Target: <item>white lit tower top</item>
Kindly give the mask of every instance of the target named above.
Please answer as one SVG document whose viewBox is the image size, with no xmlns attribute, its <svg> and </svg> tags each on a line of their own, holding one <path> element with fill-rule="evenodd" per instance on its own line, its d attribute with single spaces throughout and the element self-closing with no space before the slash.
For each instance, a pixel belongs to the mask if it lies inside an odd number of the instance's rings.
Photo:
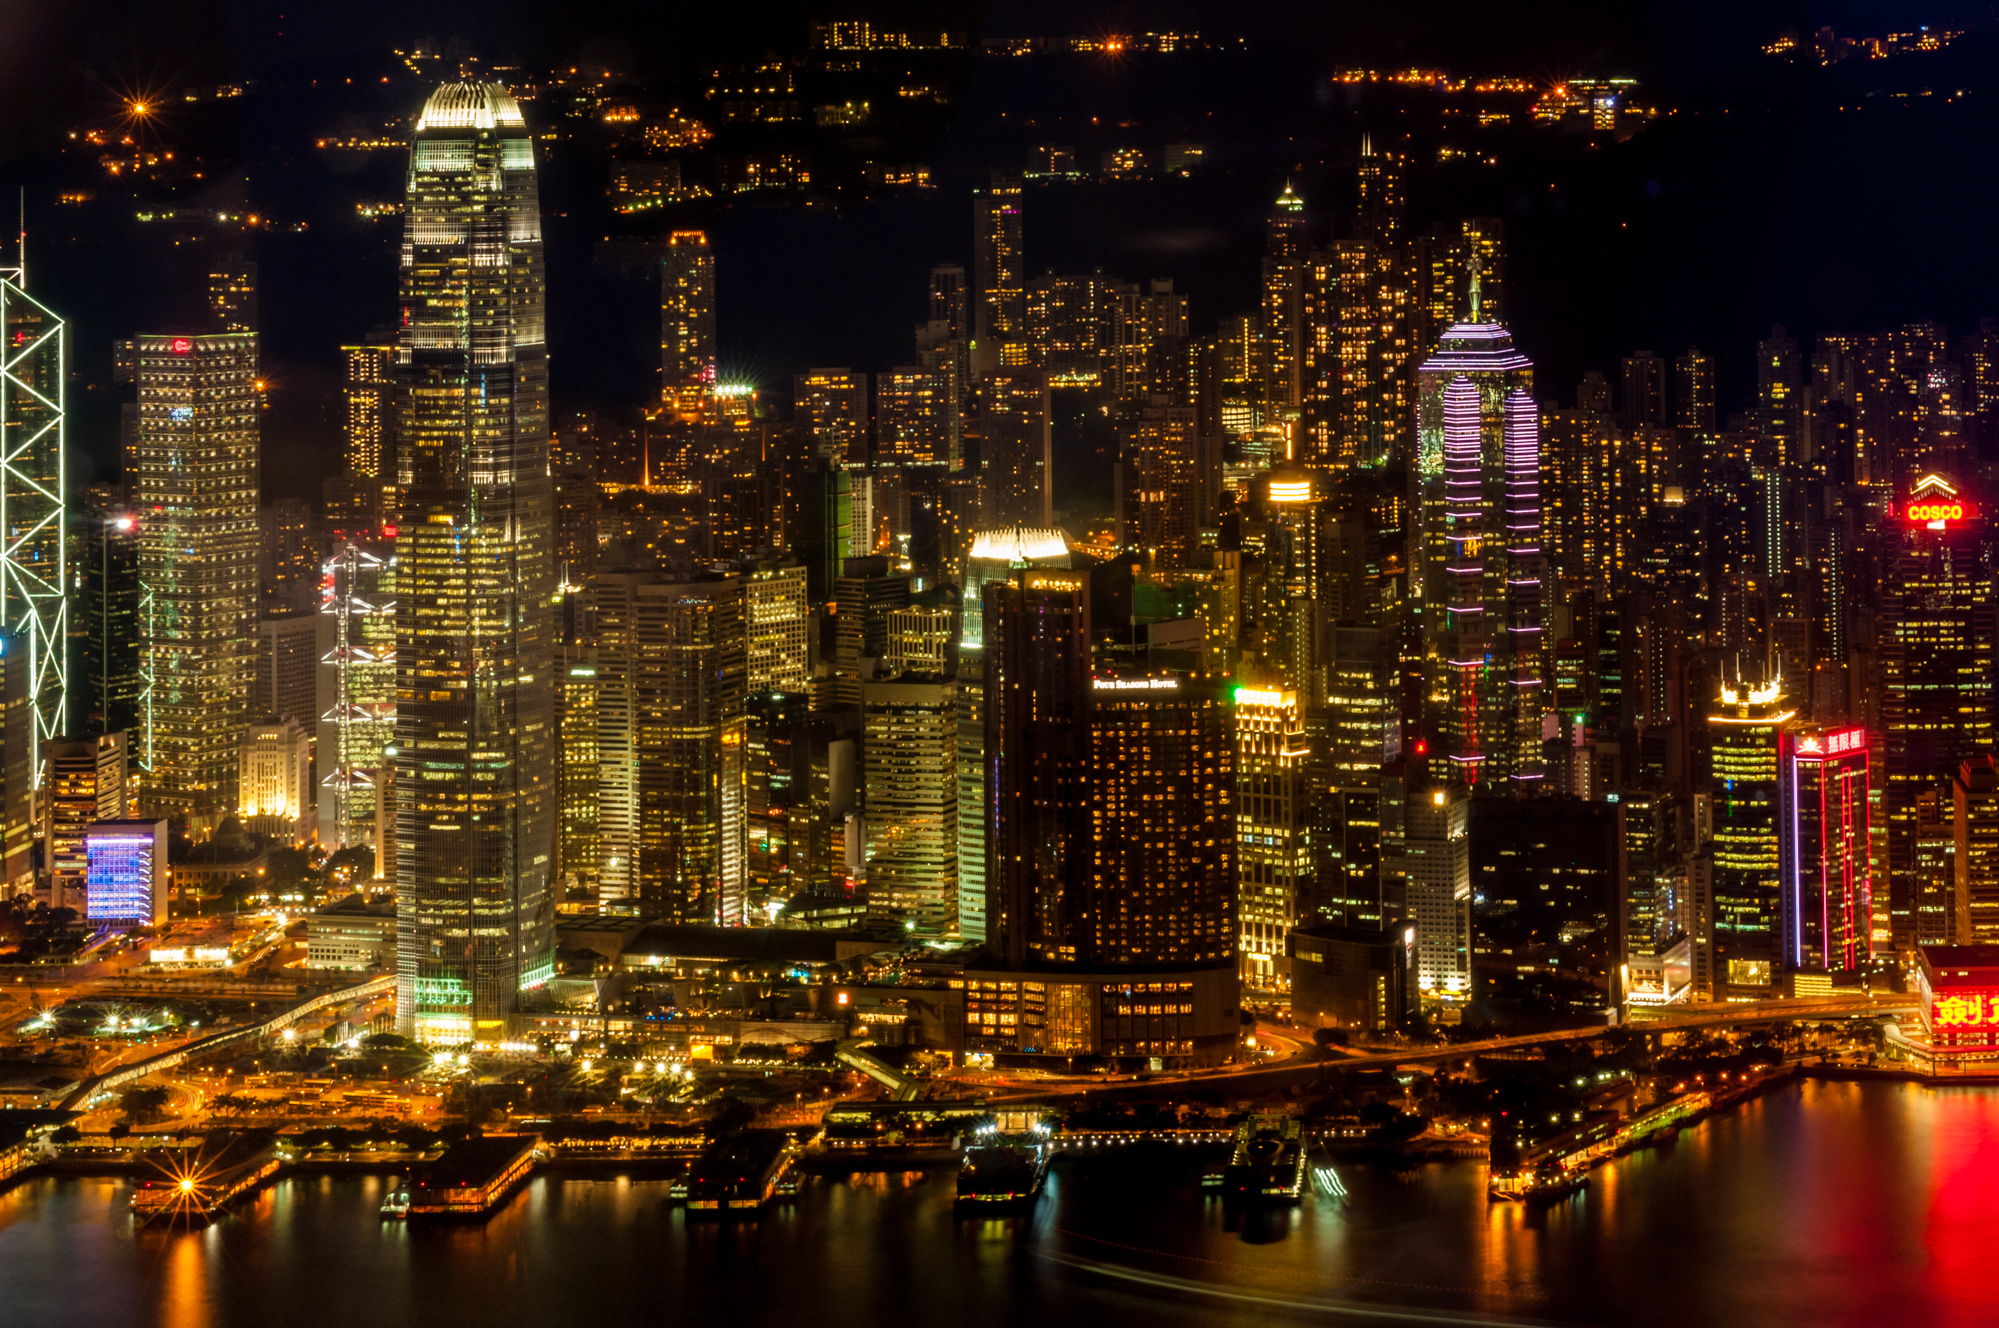
<svg viewBox="0 0 1999 1328">
<path fill-rule="evenodd" d="M 39 777 L 41 741 L 67 734 L 66 507 L 65 321 L 27 293 L 24 220 L 13 266 L 0 266 L 0 627 L 15 634 L 29 654 L 29 684 L 35 715 L 33 767 Z"/>
</svg>

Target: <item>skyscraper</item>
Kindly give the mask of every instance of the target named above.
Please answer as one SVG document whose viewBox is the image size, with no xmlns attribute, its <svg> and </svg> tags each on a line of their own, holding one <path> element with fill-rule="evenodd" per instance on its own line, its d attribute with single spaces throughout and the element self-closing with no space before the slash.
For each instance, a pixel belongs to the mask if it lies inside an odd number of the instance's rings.
<svg viewBox="0 0 1999 1328">
<path fill-rule="evenodd" d="M 205 336 L 143 335 L 137 338 L 140 419 L 132 457 L 132 489 L 139 530 L 141 676 L 138 802 L 145 811 L 185 822 L 197 833 L 211 830 L 235 808 L 238 747 L 250 702 L 259 584 L 257 334 L 231 333 Z"/>
<path fill-rule="evenodd" d="M 1453 326 L 1419 372 L 1419 454 L 1414 483 L 1419 496 L 1423 593 L 1432 608 L 1424 615 L 1428 649 L 1437 661 L 1429 725 L 1444 741 L 1444 753 L 1465 782 L 1510 780 L 1526 784 L 1541 778 L 1542 713 L 1552 704 L 1542 541 L 1539 414 L 1532 396 L 1532 366 L 1500 324 L 1474 322 Z"/>
<path fill-rule="evenodd" d="M 1935 908 L 1917 909 L 1916 808 L 1919 797 L 1956 773 L 1965 760 L 1994 750 L 1995 599 L 1992 570 L 1981 550 L 1986 528 L 1975 503 L 1950 477 L 1930 473 L 1917 482 L 1885 519 L 1879 641 L 1881 681 L 1880 726 L 1884 737 L 1882 805 L 1887 825 L 1888 891 L 1895 949 L 1906 958 L 1916 946 L 1953 940 L 1919 926 L 1925 918 L 1946 926 L 1949 918 Z"/>
<path fill-rule="evenodd" d="M 0 630 L 17 632 L 28 655 L 28 684 L 34 718 L 29 761 L 39 762 L 40 741 L 66 735 L 69 725 L 67 489 L 66 450 L 66 326 L 52 310 L 27 294 L 24 251 L 14 267 L 0 267 L 0 518 L 5 524 L 4 544 L 0 544 Z"/>
<path fill-rule="evenodd" d="M 911 672 L 863 685 L 863 703 L 868 895 L 871 910 L 904 916 L 926 931 L 946 931 L 955 927 L 958 902 L 958 797 L 956 685 L 938 674 Z"/>
<path fill-rule="evenodd" d="M 1864 973 L 1871 965 L 1872 890 L 1869 799 L 1869 743 L 1866 728 L 1854 726 L 1802 733 L 1786 745 L 1785 758 L 1790 786 L 1785 795 L 1793 816 L 1786 849 L 1782 959 L 1793 970 Z"/>
<path fill-rule="evenodd" d="M 1780 681 L 1759 685 L 1722 685 L 1718 704 L 1706 717 L 1713 755 L 1714 908 L 1718 979 L 1731 986 L 1766 987 L 1783 955 L 1779 944 L 1785 846 L 1790 828 L 1785 824 L 1782 758 L 1792 733 L 1797 712 L 1786 702 Z"/>
<path fill-rule="evenodd" d="M 403 518 L 397 548 L 398 1016 L 404 1031 L 431 1042 L 497 1041 L 519 993 L 547 981 L 553 966 L 551 867 L 555 813 L 551 602 L 554 596 L 542 243 L 532 141 L 516 101 L 498 84 L 443 84 L 426 103 L 414 133 L 401 275 L 398 452 Z"/>
<path fill-rule="evenodd" d="M 699 418 L 707 391 L 716 384 L 716 263 L 705 231 L 673 231 L 661 264 L 661 351 L 662 377 L 661 400 L 667 410 L 685 421 Z"/>
<path fill-rule="evenodd" d="M 397 702 L 397 558 L 386 540 L 348 539 L 323 563 L 320 614 L 329 623 L 320 636 L 330 644 L 318 654 L 316 685 L 318 828 L 321 842 L 332 848 L 369 847 L 375 851 L 374 879 L 394 880 L 394 842 L 393 776 Z"/>
<path fill-rule="evenodd" d="M 809 439 L 814 455 L 839 463 L 866 461 L 869 417 L 866 375 L 844 368 L 814 368 L 794 377 L 794 407 L 797 424 Z"/>
<path fill-rule="evenodd" d="M 389 445 L 394 406 L 393 383 L 396 348 L 393 343 L 342 346 L 341 351 L 344 366 L 345 448 L 346 469 L 361 477 L 378 480 L 391 460 Z"/>
<path fill-rule="evenodd" d="M 225 333 L 245 333 L 258 331 L 257 300 L 258 265 L 238 249 L 216 254 L 209 264 L 208 285 L 208 303 L 211 322 L 215 331 Z"/>
<path fill-rule="evenodd" d="M 1243 982 L 1258 991 L 1275 992 L 1288 987 L 1287 940 L 1293 928 L 1313 920 L 1305 893 L 1312 866 L 1308 814 L 1311 788 L 1307 769 L 1310 752 L 1300 694 L 1291 688 L 1238 687 L 1234 690 L 1240 943 Z"/>
<path fill-rule="evenodd" d="M 1715 392 L 1712 359 L 1697 348 L 1692 348 L 1675 360 L 1674 422 L 1680 427 L 1700 436 L 1713 435 L 1717 425 Z"/>
<path fill-rule="evenodd" d="M 646 914 L 683 922 L 743 922 L 746 900 L 743 748 L 746 654 L 743 581 L 735 575 L 600 571 L 592 590 L 597 646 L 602 865 L 600 898 L 606 902 L 635 901 Z"/>
<path fill-rule="evenodd" d="M 972 368 L 980 376 L 1004 365 L 1024 363 L 1026 329 L 1025 278 L 1022 242 L 1021 180 L 994 172 L 989 187 L 975 193 L 974 238 Z"/>
<path fill-rule="evenodd" d="M 1023 368 L 1001 370 L 986 376 L 981 385 L 984 430 L 980 461 L 985 473 L 985 512 L 988 525 L 1016 525 L 1045 530 L 1053 523 L 1050 388 L 1045 372 Z"/>
<path fill-rule="evenodd" d="M 93 486 L 86 494 L 76 521 L 79 555 L 71 569 L 73 579 L 71 660 L 76 682 L 71 702 L 71 728 L 78 733 L 136 732 L 141 666 L 139 651 L 139 526 L 121 486 Z"/>
</svg>

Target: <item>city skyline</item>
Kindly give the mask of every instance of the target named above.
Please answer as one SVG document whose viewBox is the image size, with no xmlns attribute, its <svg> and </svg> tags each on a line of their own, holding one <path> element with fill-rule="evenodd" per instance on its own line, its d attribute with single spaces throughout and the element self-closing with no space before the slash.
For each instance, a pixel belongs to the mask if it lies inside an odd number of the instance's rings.
<svg viewBox="0 0 1999 1328">
<path fill-rule="evenodd" d="M 21 175 L 11 267 L 0 267 L 0 1279 L 35 1318 L 492 1318 L 622 1312 L 640 1284 L 704 1322 L 1069 1319 L 1139 1313 L 1698 1325 L 1849 1316 L 1982 1323 L 1999 1302 L 1975 1275 L 1984 1100 L 1999 1084 L 1999 270 L 1972 237 L 1989 186 L 1916 177 L 1951 149 L 1968 181 L 1998 87 L 1999 23 L 1945 12 L 1920 25 L 1710 6 L 1611 15 L 1557 0 L 1499 17 L 1447 0 L 1405 16 L 959 8 L 778 9 L 745 29 L 593 12 L 519 56 L 541 15 L 509 6 L 456 33 L 433 6 L 373 21 L 241 11 L 233 50 L 139 82 L 51 71 L 0 104 L 0 186 Z M 68 14 L 40 19 L 38 50 L 126 61 L 131 32 L 83 43 Z M 199 12 L 157 31 L 163 58 L 212 27 Z"/>
</svg>

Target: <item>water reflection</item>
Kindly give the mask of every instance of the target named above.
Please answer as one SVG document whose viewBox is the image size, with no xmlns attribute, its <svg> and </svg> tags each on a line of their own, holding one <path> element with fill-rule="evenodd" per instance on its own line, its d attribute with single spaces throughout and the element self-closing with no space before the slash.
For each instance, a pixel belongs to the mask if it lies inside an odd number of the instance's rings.
<svg viewBox="0 0 1999 1328">
<path fill-rule="evenodd" d="M 184 1328 L 313 1328 L 382 1322 L 447 1325 L 570 1321 L 586 1305 L 591 1319 L 656 1319 L 666 1307 L 684 1328 L 872 1328 L 912 1316 L 960 1328 L 1087 1328 L 1143 1315 L 1150 1328 L 1233 1328 L 1337 1309 L 1398 1306 L 1450 1314 L 1667 1328 L 1794 1322 L 1834 1327 L 1920 1322 L 1927 1328 L 1999 1323 L 1999 1300 L 1983 1272 L 1989 1233 L 1999 1228 L 1999 1093 L 1816 1083 L 1780 1092 L 1594 1172 L 1588 1189 L 1546 1207 L 1487 1202 L 1482 1165 L 1451 1161 L 1398 1171 L 1341 1163 L 1345 1200 L 1315 1192 L 1295 1209 L 1232 1212 L 1199 1186 L 1208 1157 L 1140 1149 L 1059 1163 L 1040 1202 L 1023 1214 L 957 1213 L 949 1168 L 813 1177 L 797 1200 L 754 1221 L 690 1220 L 659 1179 L 541 1177 L 483 1226 L 411 1226 L 378 1218 L 388 1177 L 307 1176 L 286 1180 L 213 1228 L 197 1232 L 136 1231 L 122 1181 L 33 1180 L 0 1197 L 0 1319 L 51 1328 L 118 1323 Z"/>
</svg>

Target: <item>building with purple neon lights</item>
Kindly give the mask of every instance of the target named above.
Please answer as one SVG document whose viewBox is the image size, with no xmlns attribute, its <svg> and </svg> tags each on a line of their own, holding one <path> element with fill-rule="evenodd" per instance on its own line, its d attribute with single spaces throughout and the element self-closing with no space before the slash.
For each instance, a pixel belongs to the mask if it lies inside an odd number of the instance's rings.
<svg viewBox="0 0 1999 1328">
<path fill-rule="evenodd" d="M 1421 536 L 1425 649 L 1431 663 L 1423 727 L 1462 782 L 1535 786 L 1542 778 L 1543 713 L 1552 705 L 1543 572 L 1539 425 L 1532 393 L 1532 366 L 1502 325 L 1477 321 L 1453 325 L 1418 371 L 1418 459 L 1412 475 Z"/>
<path fill-rule="evenodd" d="M 126 820 L 97 821 L 85 830 L 86 890 L 85 916 L 90 923 L 126 928 L 164 925 L 168 912 L 168 828 L 166 820 Z"/>
</svg>

